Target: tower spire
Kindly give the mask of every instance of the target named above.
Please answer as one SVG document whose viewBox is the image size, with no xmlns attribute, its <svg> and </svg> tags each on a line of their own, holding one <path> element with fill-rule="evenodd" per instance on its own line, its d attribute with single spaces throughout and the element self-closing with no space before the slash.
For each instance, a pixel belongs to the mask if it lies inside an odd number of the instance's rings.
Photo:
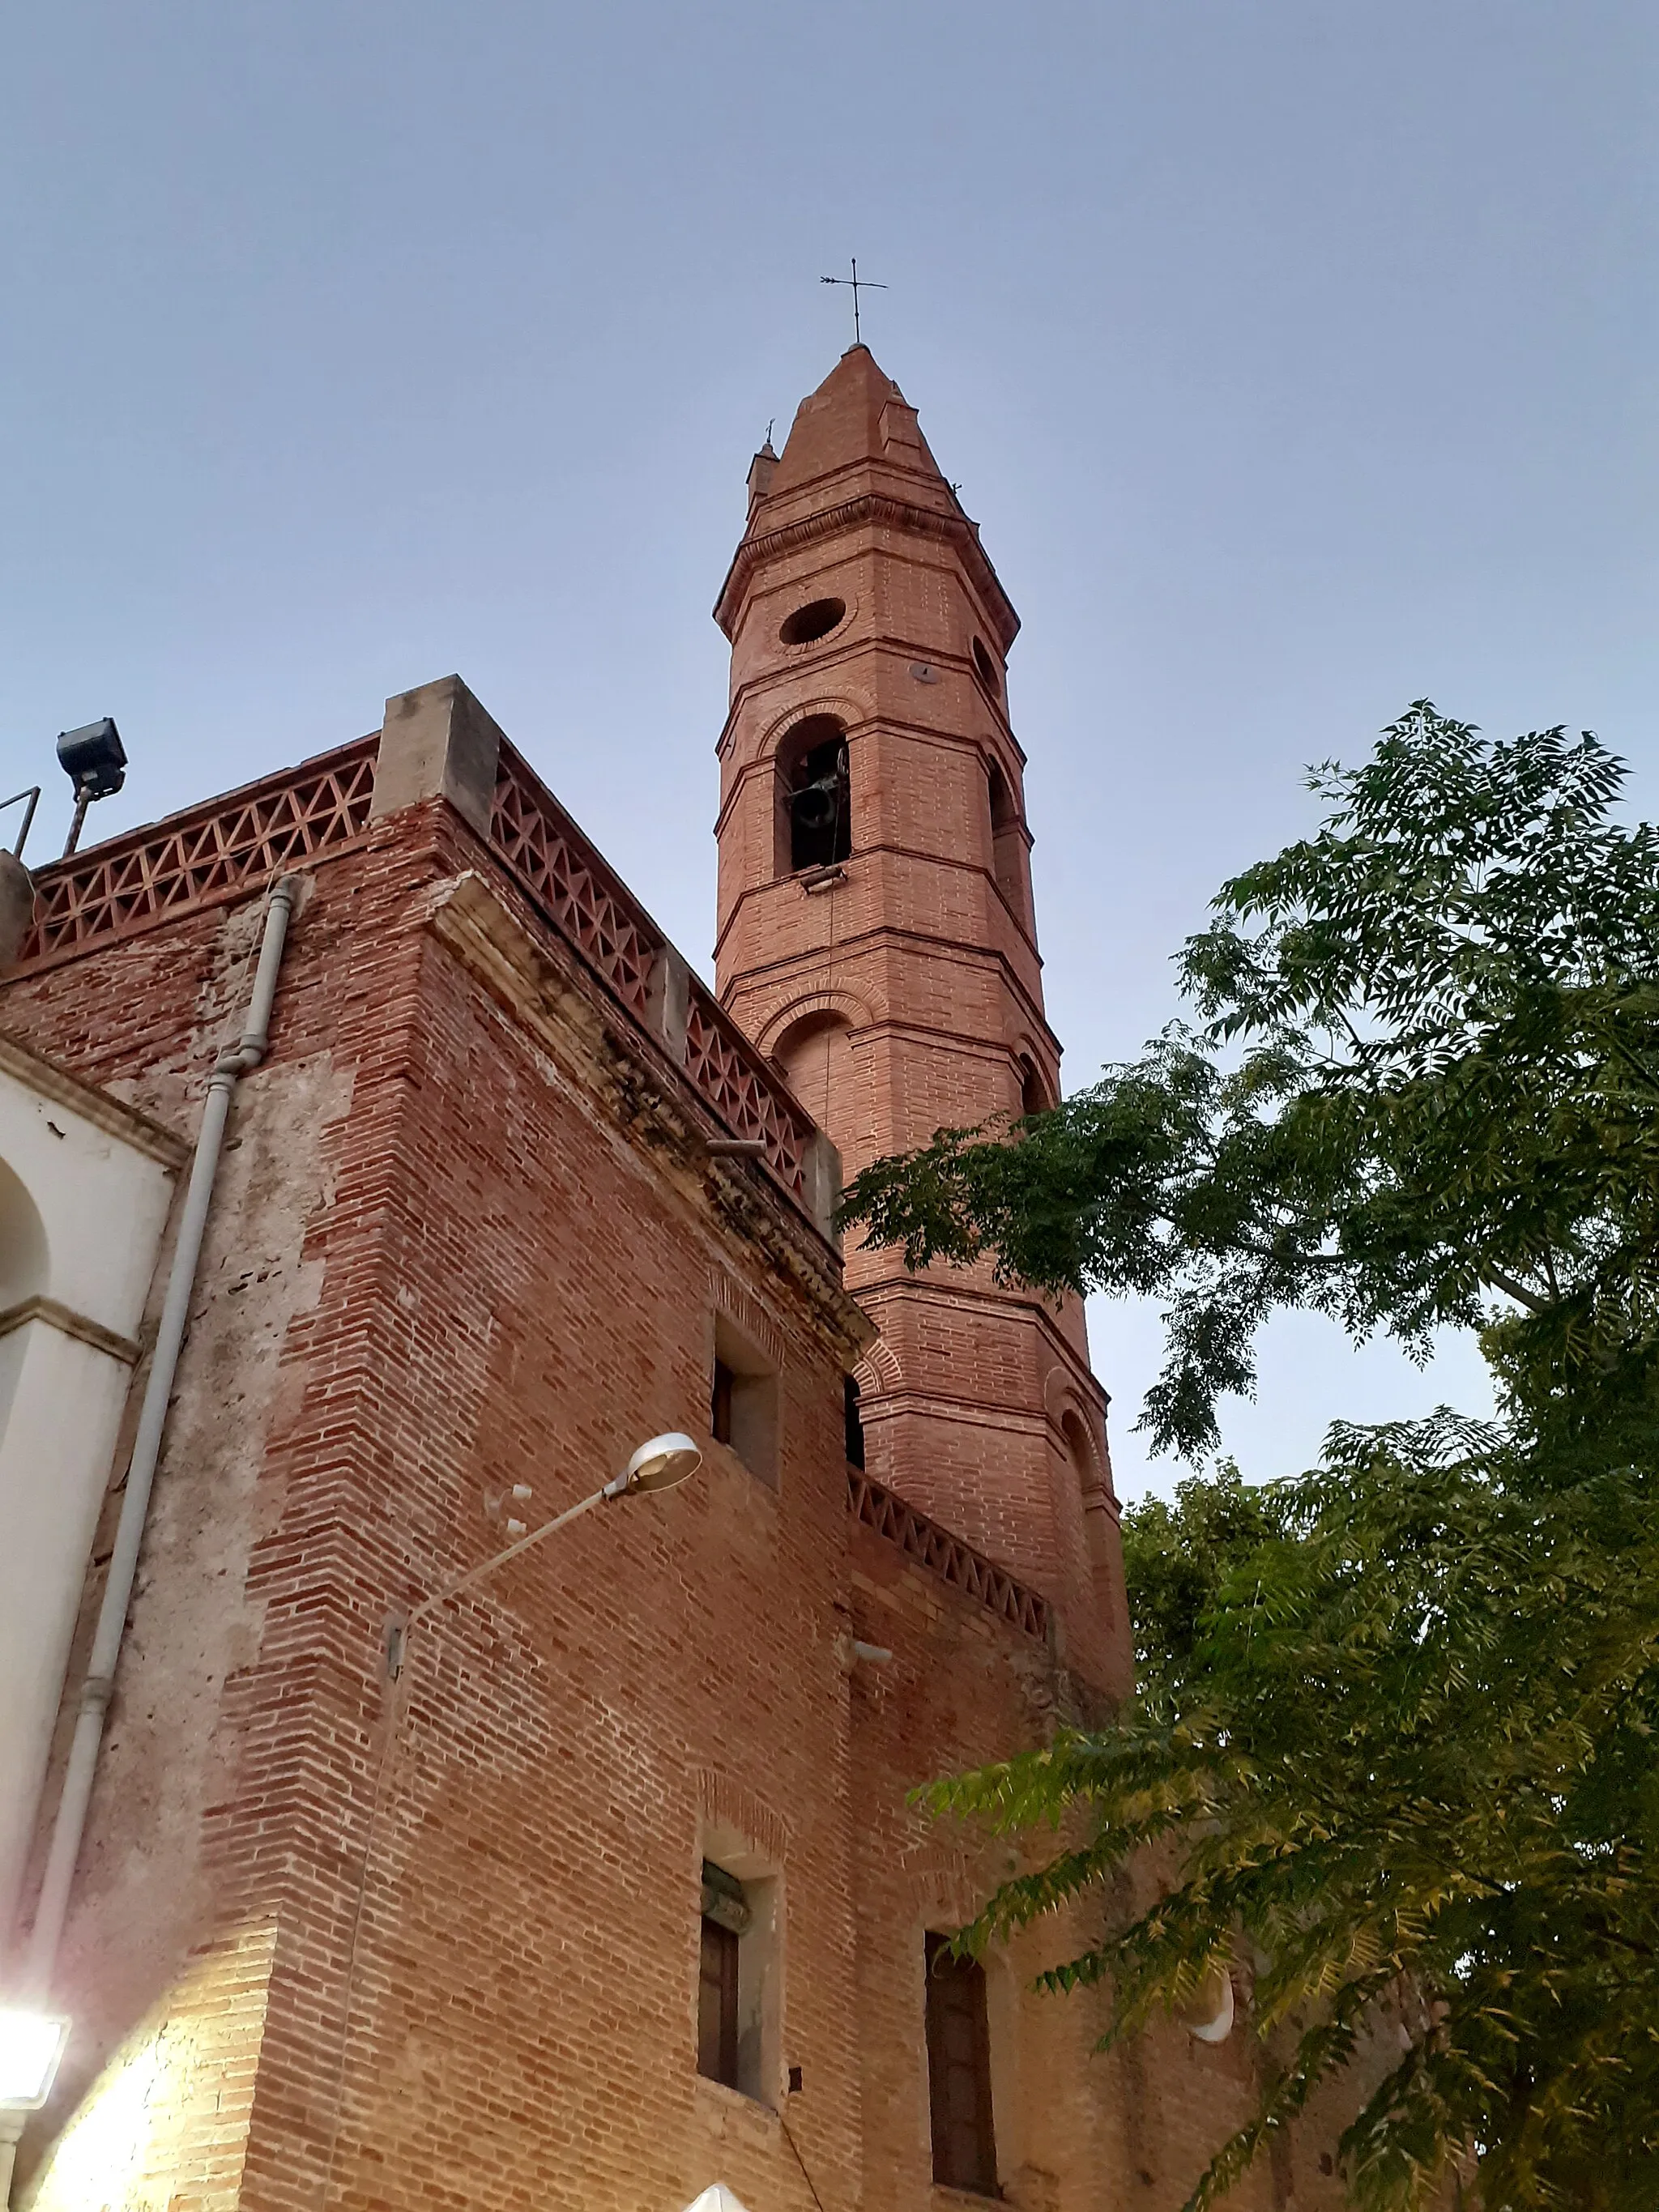
<svg viewBox="0 0 1659 2212">
<path fill-rule="evenodd" d="M 1023 795 L 1024 756 L 1009 723 L 1004 665 L 1019 620 L 899 388 L 860 343 L 801 404 L 776 463 L 751 476 L 750 518 L 715 611 L 732 647 L 732 709 L 722 737 L 717 981 L 722 999 L 842 1150 L 848 1170 L 927 1142 L 937 1127 L 1042 1108 L 1058 1098 L 1060 1048 L 1044 1018 Z M 1115 1509 L 1104 1443 L 1104 1395 L 1089 1370 L 1083 1314 L 997 1285 L 989 1267 L 908 1273 L 896 1251 L 856 1248 L 846 1255 L 847 1282 L 882 1334 L 858 1379 L 871 1474 L 1054 1600 L 1079 1668 L 1108 1687 L 1127 1681 L 1127 1649 Z"/>
<path fill-rule="evenodd" d="M 764 495 L 751 498 L 748 526 L 715 607 L 715 616 L 729 639 L 763 541 L 781 528 L 821 532 L 825 519 L 852 497 L 882 497 L 903 504 L 913 528 L 945 532 L 955 544 L 999 653 L 1006 653 L 1018 632 L 1019 619 L 927 444 L 915 410 L 866 347 L 860 345 L 844 354 L 816 390 L 801 401 L 775 464 L 765 448 Z"/>
</svg>

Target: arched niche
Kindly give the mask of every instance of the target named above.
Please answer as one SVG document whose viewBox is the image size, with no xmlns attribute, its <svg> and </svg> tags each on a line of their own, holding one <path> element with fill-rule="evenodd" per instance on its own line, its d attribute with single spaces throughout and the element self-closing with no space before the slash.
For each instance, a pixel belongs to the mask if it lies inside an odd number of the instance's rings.
<svg viewBox="0 0 1659 2212">
<path fill-rule="evenodd" d="M 1019 1110 L 1022 1115 L 1028 1116 L 1051 1110 L 1057 1102 L 1045 1076 L 1030 1053 L 1019 1054 L 1017 1063 L 1020 1088 Z"/>
<path fill-rule="evenodd" d="M 1119 1624 L 1120 1541 L 1107 1471 L 1103 1431 L 1093 1418 L 1087 1424 L 1075 1402 L 1066 1405 L 1060 1418 L 1060 1437 L 1074 1492 L 1082 1507 L 1082 1522 L 1091 1579 L 1100 1615 L 1109 1633 L 1116 1634 Z"/>
<path fill-rule="evenodd" d="M 1091 1493 L 1103 1487 L 1099 1462 L 1081 1417 L 1074 1407 L 1067 1407 L 1061 1416 L 1060 1429 L 1069 1465 L 1079 1495 L 1086 1500 Z"/>
<path fill-rule="evenodd" d="M 988 759 L 986 765 L 994 876 L 1000 893 L 1023 927 L 1029 925 L 1029 907 L 1026 894 L 1025 848 L 1024 830 L 1017 803 L 1006 775 L 995 762 Z"/>
<path fill-rule="evenodd" d="M 852 1023 L 840 1009 L 822 1007 L 806 1012 L 784 1029 L 771 1048 L 771 1057 L 793 1092 L 820 1127 L 826 1129 L 846 1150 L 844 1133 L 849 1127 L 853 1079 Z"/>
<path fill-rule="evenodd" d="M 21 1179 L 6 1162 L 0 1158 L 0 1315 L 46 1290 L 49 1272 L 47 1242 L 40 1212 Z"/>
<path fill-rule="evenodd" d="M 17 1316 L 19 1309 L 46 1292 L 49 1279 L 49 1255 L 46 1232 L 39 1210 L 20 1176 L 3 1160 L 0 1160 L 0 1320 Z M 28 1334 L 21 1326 L 10 1326 L 0 1334 L 0 1435 L 3 1432 Z"/>
</svg>

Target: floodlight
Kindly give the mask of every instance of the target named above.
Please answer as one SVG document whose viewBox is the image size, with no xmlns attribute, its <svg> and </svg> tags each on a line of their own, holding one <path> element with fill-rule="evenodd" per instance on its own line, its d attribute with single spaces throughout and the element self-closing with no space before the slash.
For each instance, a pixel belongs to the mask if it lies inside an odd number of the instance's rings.
<svg viewBox="0 0 1659 2212">
<path fill-rule="evenodd" d="M 75 811 L 64 850 L 64 858 L 76 851 L 89 803 L 120 791 L 124 782 L 126 756 L 114 720 L 106 716 L 98 721 L 59 734 L 57 744 L 58 761 L 71 781 L 76 794 Z"/>
<path fill-rule="evenodd" d="M 49 2095 L 71 2026 L 68 2018 L 24 2008 L 0 2008 L 0 2111 L 27 2111 L 42 2106 Z"/>
<path fill-rule="evenodd" d="M 114 720 L 108 717 L 58 735 L 57 750 L 60 764 L 71 781 L 78 798 L 83 792 L 89 799 L 101 799 L 119 791 L 124 782 L 126 757 Z"/>
</svg>

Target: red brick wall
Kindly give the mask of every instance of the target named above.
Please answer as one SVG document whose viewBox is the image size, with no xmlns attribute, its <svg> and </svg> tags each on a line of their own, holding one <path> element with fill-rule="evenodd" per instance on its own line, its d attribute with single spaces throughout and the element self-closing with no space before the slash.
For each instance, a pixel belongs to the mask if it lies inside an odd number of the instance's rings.
<svg viewBox="0 0 1659 2212">
<path fill-rule="evenodd" d="M 1000 1862 L 928 1829 L 904 1801 L 916 1780 L 1035 1740 L 1070 1693 L 1048 1647 L 854 1525 L 846 1509 L 840 1381 L 867 1334 L 839 1291 L 830 1253 L 754 1166 L 709 1162 L 695 1139 L 698 1103 L 446 808 L 398 815 L 314 871 L 284 967 L 269 1061 L 239 1091 L 64 1948 L 61 1994 L 77 2026 L 58 2096 L 23 2146 L 42 2212 L 167 2204 L 173 2212 L 678 2208 L 717 2178 L 763 2212 L 822 2205 L 929 2206 L 921 1931 L 968 1914 Z M 1005 2179 L 1016 2202 L 1054 2209 L 1177 2201 L 1218 2108 L 1184 2038 L 1135 2072 L 1087 2057 L 1093 2012 L 1020 1995 L 1041 1944 L 997 1972 Z M 4 1026 L 191 1134 L 213 1051 L 240 1026 L 260 915 L 252 901 L 191 915 L 0 990 Z M 740 1832 L 781 1869 L 786 1909 L 782 2064 L 803 2071 L 782 2117 L 695 2075 L 697 1868 L 709 1823 Z M 382 1660 L 387 1620 L 501 1545 L 503 1510 L 539 1520 L 611 1474 L 645 1434 L 673 1425 L 705 1437 L 706 1467 L 680 1492 L 598 1510 L 416 1627 L 395 1690 Z M 774 1490 L 705 1436 L 715 1312 L 778 1358 L 781 1472 Z M 846 1668 L 848 1634 L 892 1647 L 891 1668 Z"/>
</svg>

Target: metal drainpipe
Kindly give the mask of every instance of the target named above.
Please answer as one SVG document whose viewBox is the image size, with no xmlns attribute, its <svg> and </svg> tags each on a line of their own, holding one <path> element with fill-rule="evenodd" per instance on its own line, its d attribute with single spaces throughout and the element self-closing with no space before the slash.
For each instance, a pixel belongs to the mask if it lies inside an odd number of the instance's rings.
<svg viewBox="0 0 1659 2212">
<path fill-rule="evenodd" d="M 219 1054 L 210 1083 L 126 1481 L 125 1491 L 24 1963 L 20 1996 L 24 2003 L 43 2004 L 49 1995 L 83 1832 L 175 1375 L 185 1334 L 233 1091 L 242 1076 L 264 1058 L 277 978 L 298 888 L 297 878 L 286 876 L 273 887 L 268 902 L 257 969 L 241 1038 Z M 8 2205 L 15 2148 L 25 2114 L 0 2114 L 0 2205 Z"/>
</svg>

